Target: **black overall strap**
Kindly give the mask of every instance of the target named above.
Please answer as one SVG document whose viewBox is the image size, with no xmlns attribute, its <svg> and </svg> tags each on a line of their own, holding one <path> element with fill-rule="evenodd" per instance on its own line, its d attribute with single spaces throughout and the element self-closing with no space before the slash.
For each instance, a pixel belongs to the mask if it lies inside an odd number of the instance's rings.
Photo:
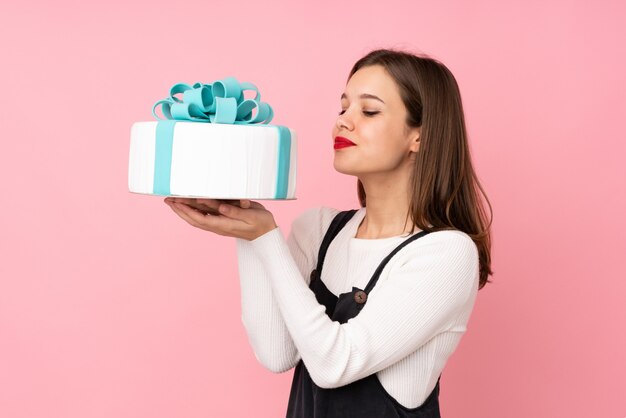
<svg viewBox="0 0 626 418">
<path fill-rule="evenodd" d="M 388 255 L 382 261 L 372 276 L 369 282 L 364 290 L 366 294 L 369 294 L 377 282 L 382 271 L 392 257 L 399 251 L 411 242 L 426 235 L 430 233 L 430 231 L 422 231 L 408 238 L 399 245 Z"/>
<path fill-rule="evenodd" d="M 340 212 L 335 216 L 328 229 L 324 237 L 318 253 L 317 265 L 315 270 L 317 277 L 320 277 L 326 253 L 331 242 L 339 232 L 353 216 L 358 211 L 355 209 L 351 210 Z"/>
</svg>

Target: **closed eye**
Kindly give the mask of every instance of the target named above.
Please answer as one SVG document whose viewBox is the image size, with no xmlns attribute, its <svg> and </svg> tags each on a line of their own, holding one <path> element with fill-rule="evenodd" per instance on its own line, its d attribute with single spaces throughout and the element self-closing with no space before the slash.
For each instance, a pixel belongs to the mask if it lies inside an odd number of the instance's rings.
<svg viewBox="0 0 626 418">
<path fill-rule="evenodd" d="M 377 111 L 363 111 L 363 114 L 368 117 L 371 117 L 381 112 Z M 345 112 L 345 110 L 341 110 L 338 114 L 339 115 L 343 115 Z"/>
</svg>

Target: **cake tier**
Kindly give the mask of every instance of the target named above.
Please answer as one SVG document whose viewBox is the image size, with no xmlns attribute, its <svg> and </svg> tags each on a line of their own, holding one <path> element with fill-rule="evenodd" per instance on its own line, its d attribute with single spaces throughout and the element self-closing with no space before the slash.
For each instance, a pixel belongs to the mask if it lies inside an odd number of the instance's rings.
<svg viewBox="0 0 626 418">
<path fill-rule="evenodd" d="M 129 190 L 133 193 L 223 199 L 295 199 L 297 142 L 295 131 L 285 127 L 269 125 L 237 125 L 209 123 L 163 121 L 159 122 L 137 122 L 132 125 L 129 161 Z"/>
</svg>

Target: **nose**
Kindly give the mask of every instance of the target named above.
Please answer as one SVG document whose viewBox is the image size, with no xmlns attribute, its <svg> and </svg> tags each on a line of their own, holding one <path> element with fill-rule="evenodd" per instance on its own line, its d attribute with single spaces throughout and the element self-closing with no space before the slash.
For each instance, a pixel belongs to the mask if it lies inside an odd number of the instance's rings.
<svg viewBox="0 0 626 418">
<path fill-rule="evenodd" d="M 345 114 L 337 116 L 336 125 L 337 129 L 341 130 L 342 129 L 348 130 L 352 130 L 354 126 L 352 121 L 351 121 L 349 117 L 346 116 L 346 112 Z"/>
</svg>

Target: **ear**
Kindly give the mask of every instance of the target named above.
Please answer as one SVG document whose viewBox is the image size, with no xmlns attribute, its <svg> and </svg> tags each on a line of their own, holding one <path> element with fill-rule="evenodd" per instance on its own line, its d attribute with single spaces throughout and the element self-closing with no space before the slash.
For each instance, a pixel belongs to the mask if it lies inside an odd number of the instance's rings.
<svg viewBox="0 0 626 418">
<path fill-rule="evenodd" d="M 420 141 L 421 127 L 416 127 L 418 128 L 412 128 L 410 131 L 409 135 L 410 141 L 409 150 L 412 152 L 416 153 L 419 151 Z"/>
</svg>

